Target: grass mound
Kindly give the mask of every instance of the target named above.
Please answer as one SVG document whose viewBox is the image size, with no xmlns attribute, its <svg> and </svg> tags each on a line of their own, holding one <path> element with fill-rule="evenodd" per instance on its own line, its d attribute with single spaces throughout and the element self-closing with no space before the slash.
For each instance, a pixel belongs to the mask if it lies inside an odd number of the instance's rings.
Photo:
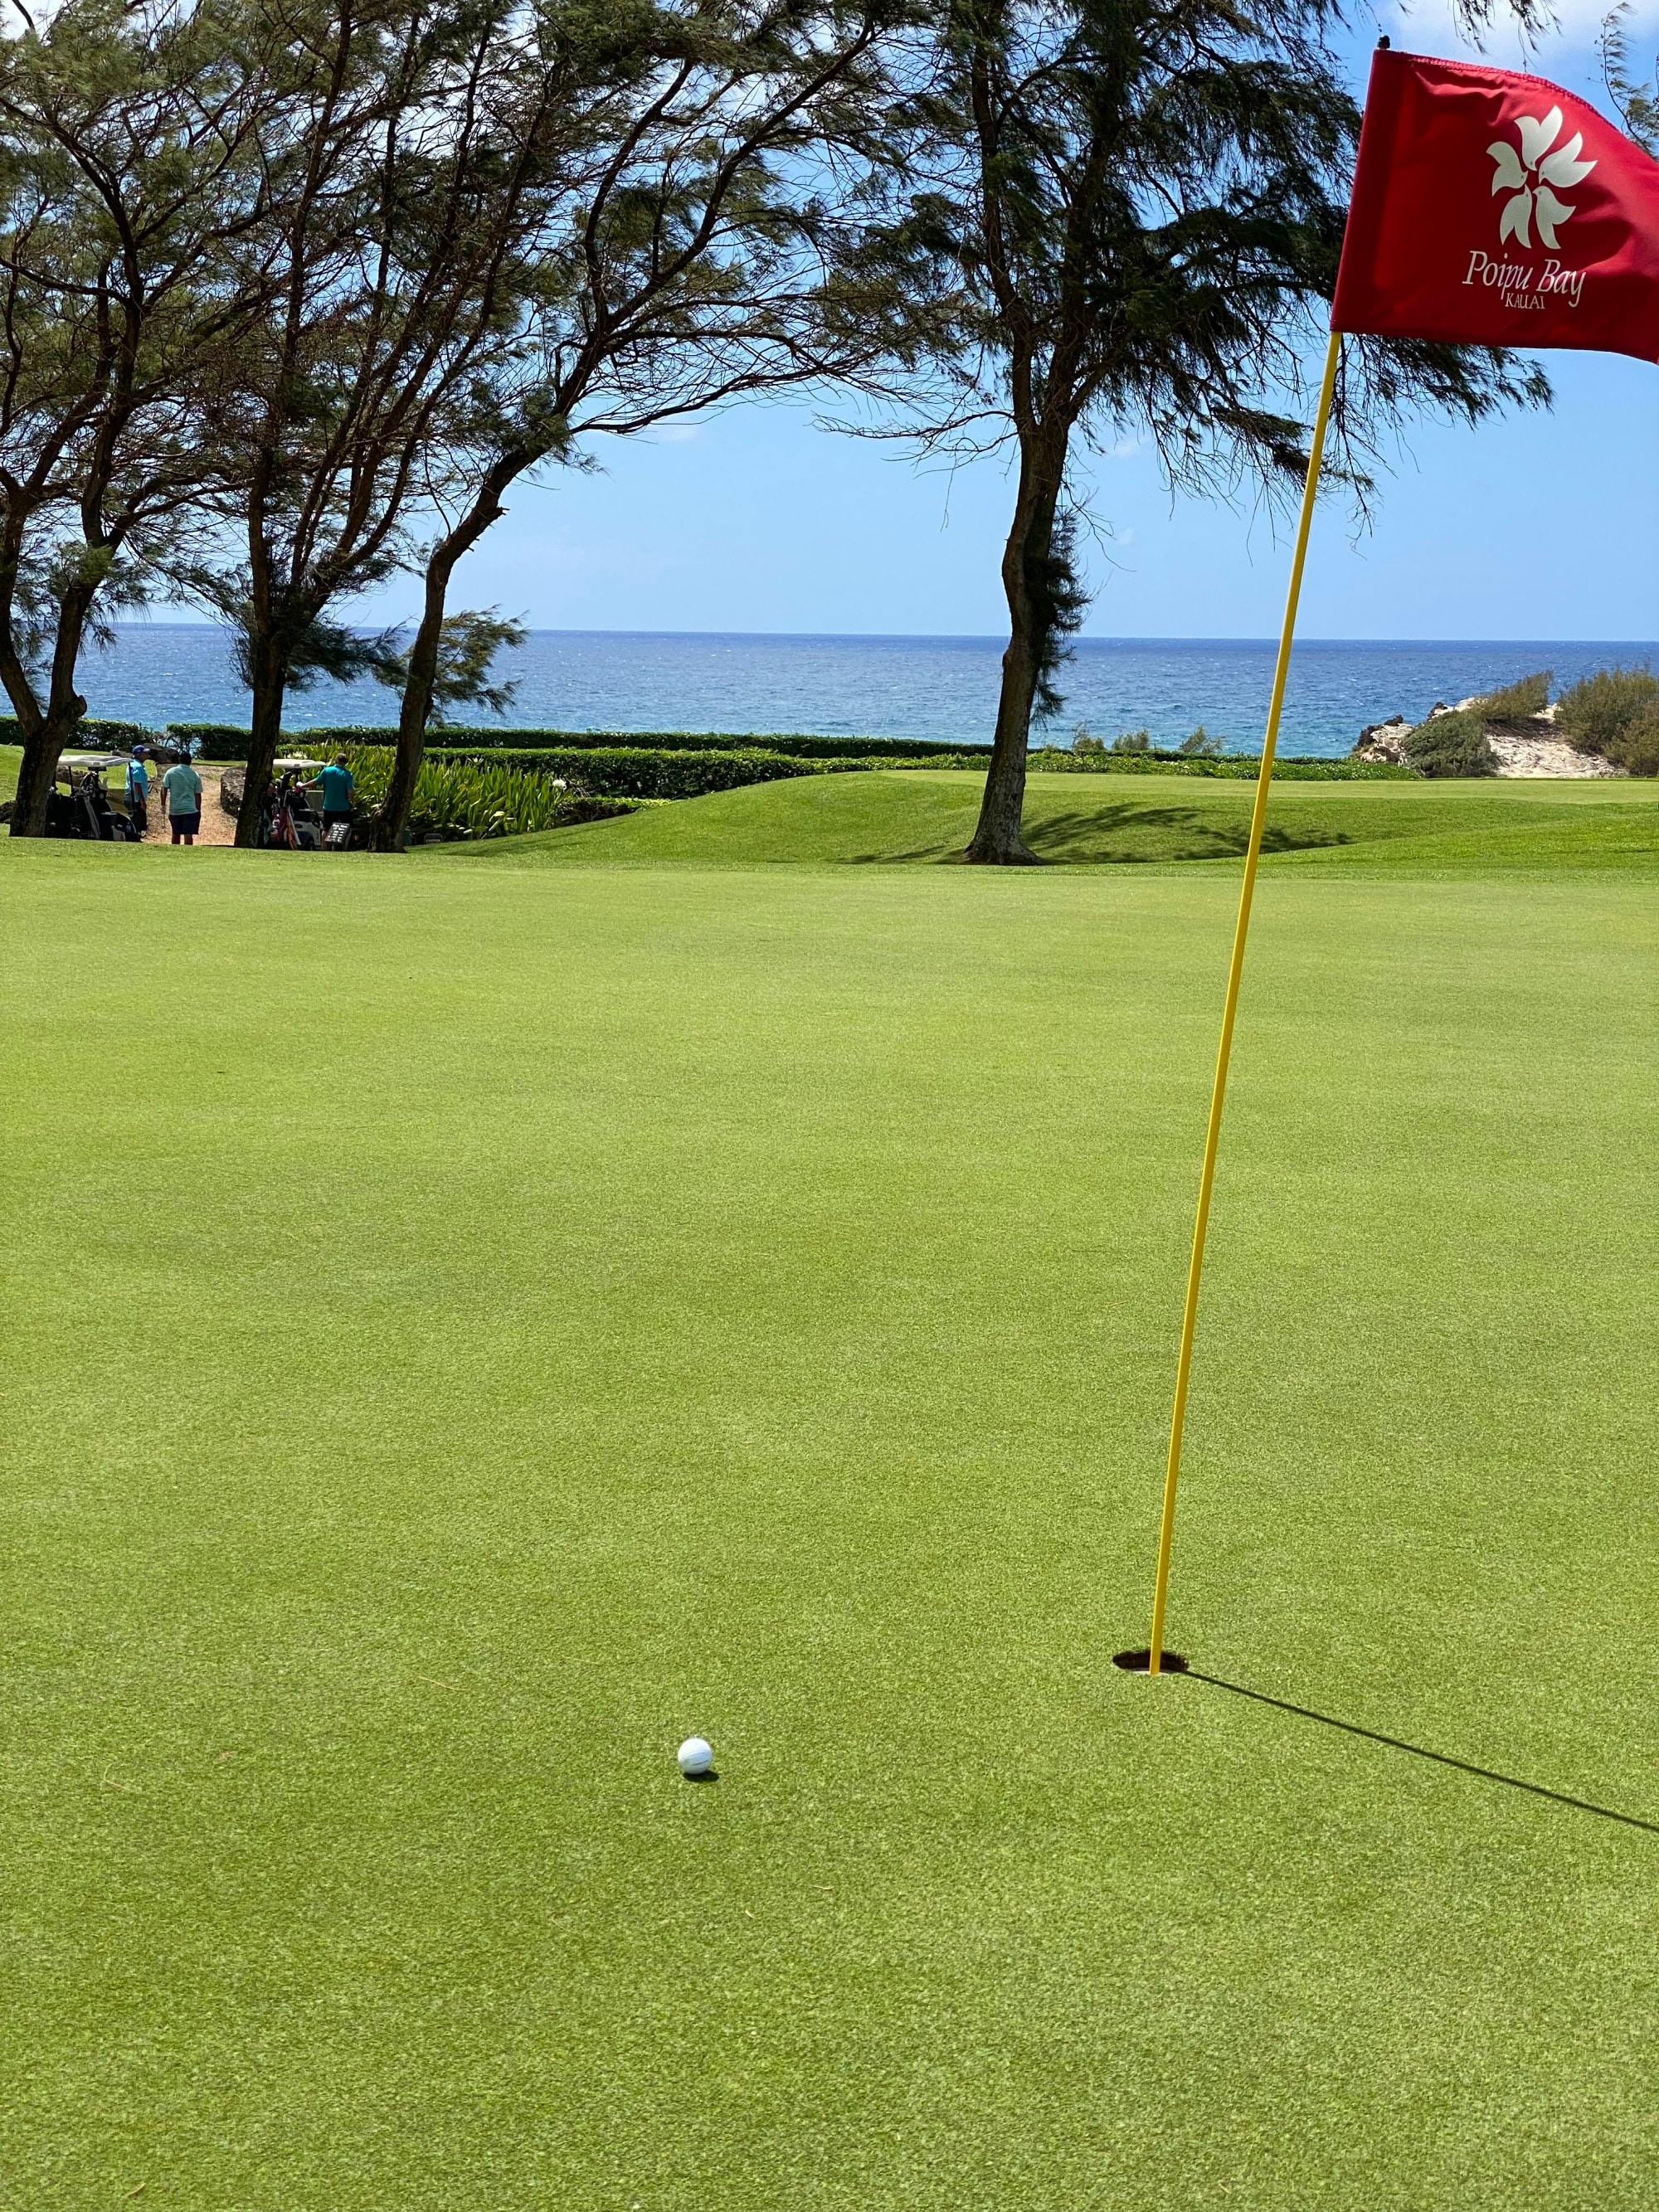
<svg viewBox="0 0 1659 2212">
<path fill-rule="evenodd" d="M 621 820 L 485 846 L 448 848 L 415 856 L 416 865 L 568 866 L 947 864 L 956 861 L 973 830 L 983 781 L 974 773 L 923 770 L 869 774 L 757 786 L 655 809 Z M 1391 869 L 1547 864 L 1635 865 L 1652 857 L 1659 839 L 1659 801 L 1632 798 L 1629 786 L 1588 779 L 1583 784 L 1505 781 L 1274 786 L 1264 849 L 1269 858 L 1322 859 Z M 1233 861 L 1245 848 L 1251 802 L 1249 786 L 1147 777 L 1127 788 L 1105 778 L 1034 777 L 1027 789 L 1026 836 L 1045 860 L 1080 866 Z"/>
</svg>

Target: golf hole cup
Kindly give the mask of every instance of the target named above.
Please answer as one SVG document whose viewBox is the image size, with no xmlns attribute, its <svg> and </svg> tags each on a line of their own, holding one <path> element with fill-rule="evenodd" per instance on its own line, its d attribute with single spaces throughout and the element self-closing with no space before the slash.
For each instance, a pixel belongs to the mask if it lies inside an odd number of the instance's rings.
<svg viewBox="0 0 1659 2212">
<path fill-rule="evenodd" d="M 712 1770 L 714 1755 L 711 1745 L 705 1738 L 695 1735 L 685 1740 L 678 1747 L 677 1759 L 682 1775 L 690 1779 L 701 1778 Z"/>
</svg>

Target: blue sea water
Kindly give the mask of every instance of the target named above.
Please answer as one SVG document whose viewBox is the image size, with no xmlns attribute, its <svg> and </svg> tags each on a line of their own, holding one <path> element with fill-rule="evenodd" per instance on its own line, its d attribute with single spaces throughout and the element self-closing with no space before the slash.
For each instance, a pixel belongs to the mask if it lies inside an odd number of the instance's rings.
<svg viewBox="0 0 1659 2212">
<path fill-rule="evenodd" d="M 641 732 L 678 729 L 984 742 L 992 735 L 1002 641 L 992 638 L 537 631 L 501 666 L 520 686 L 507 721 L 513 726 Z M 1547 666 L 1564 684 L 1601 666 L 1649 660 L 1659 643 L 1364 641 L 1310 640 L 1296 646 L 1279 744 L 1285 752 L 1329 756 L 1346 752 L 1363 726 L 1399 713 L 1419 720 L 1437 700 L 1450 702 Z M 1257 749 L 1263 732 L 1274 653 L 1273 641 L 1100 639 L 1082 639 L 1060 678 L 1066 708 L 1051 731 L 1064 744 L 1079 723 L 1103 738 L 1145 726 L 1159 744 L 1181 740 L 1201 723 L 1234 750 Z M 225 634 L 210 625 L 155 623 L 125 627 L 110 649 L 88 657 L 80 680 L 92 714 L 145 722 L 247 721 L 247 698 L 236 679 Z M 368 680 L 290 695 L 288 727 L 395 720 L 394 696 Z"/>
</svg>

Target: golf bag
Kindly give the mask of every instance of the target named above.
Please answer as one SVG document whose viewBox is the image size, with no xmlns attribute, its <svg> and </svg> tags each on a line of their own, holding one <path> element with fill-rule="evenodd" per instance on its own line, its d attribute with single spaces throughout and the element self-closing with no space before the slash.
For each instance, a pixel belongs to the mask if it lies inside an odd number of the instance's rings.
<svg viewBox="0 0 1659 2212">
<path fill-rule="evenodd" d="M 294 850 L 319 850 L 321 844 L 321 822 L 301 786 L 298 774 L 290 770 L 280 776 L 273 788 L 268 806 L 264 842 L 267 846 Z"/>
</svg>

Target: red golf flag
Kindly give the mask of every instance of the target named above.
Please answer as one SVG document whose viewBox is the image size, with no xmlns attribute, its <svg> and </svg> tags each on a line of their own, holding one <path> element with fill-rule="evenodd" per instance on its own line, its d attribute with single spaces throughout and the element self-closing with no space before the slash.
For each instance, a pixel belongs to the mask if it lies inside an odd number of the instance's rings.
<svg viewBox="0 0 1659 2212">
<path fill-rule="evenodd" d="M 1459 343 L 1605 349 L 1659 362 L 1659 164 L 1586 102 L 1536 76 L 1385 50 L 1375 55 L 1332 319 L 1335 331 Z"/>
</svg>

